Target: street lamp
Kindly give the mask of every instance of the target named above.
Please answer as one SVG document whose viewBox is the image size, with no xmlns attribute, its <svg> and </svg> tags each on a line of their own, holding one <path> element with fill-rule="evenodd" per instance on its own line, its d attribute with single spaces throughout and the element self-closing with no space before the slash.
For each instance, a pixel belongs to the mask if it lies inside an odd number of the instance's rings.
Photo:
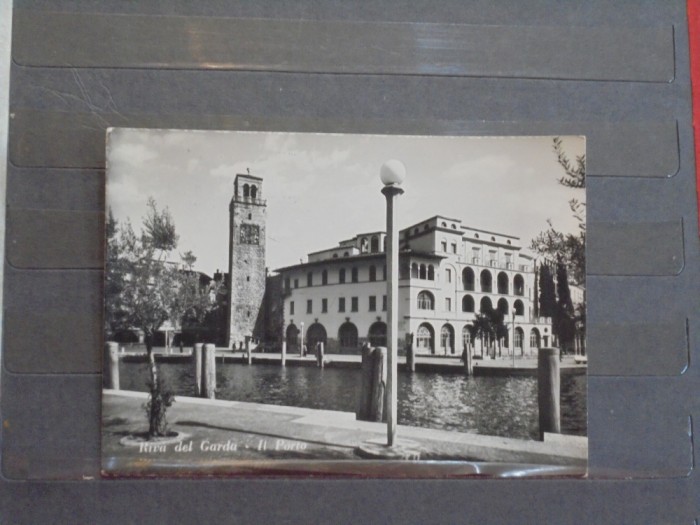
<svg viewBox="0 0 700 525">
<path fill-rule="evenodd" d="M 386 233 L 387 237 L 386 248 L 388 313 L 388 326 L 387 335 L 388 343 L 387 370 L 387 430 L 388 446 L 392 447 L 395 441 L 397 412 L 397 371 L 398 349 L 397 339 L 398 333 L 398 250 L 399 246 L 396 220 L 397 216 L 396 197 L 405 192 L 400 186 L 404 179 L 406 172 L 405 167 L 400 160 L 389 160 L 383 164 L 380 170 L 380 179 L 384 186 L 382 192 L 386 198 Z"/>
</svg>

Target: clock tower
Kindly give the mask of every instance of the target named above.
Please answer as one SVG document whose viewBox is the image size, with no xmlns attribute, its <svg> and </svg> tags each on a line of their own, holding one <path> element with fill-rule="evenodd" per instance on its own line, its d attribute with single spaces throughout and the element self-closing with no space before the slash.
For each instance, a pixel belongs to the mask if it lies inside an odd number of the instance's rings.
<svg viewBox="0 0 700 525">
<path fill-rule="evenodd" d="M 248 174 L 237 174 L 234 181 L 234 192 L 229 208 L 230 217 L 229 228 L 229 282 L 227 342 L 228 347 L 237 346 L 244 342 L 246 337 L 263 338 L 264 311 L 263 304 L 266 281 L 265 248 L 266 212 L 266 203 L 262 198 L 262 178 L 253 176 L 248 169 Z"/>
</svg>

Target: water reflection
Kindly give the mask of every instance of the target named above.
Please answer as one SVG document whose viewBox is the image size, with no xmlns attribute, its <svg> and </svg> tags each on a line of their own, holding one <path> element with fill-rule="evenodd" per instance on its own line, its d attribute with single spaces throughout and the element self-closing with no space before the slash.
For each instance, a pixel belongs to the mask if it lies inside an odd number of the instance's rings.
<svg viewBox="0 0 700 525">
<path fill-rule="evenodd" d="M 411 375 L 400 373 L 398 384 L 398 423 L 422 427 L 536 440 L 538 434 L 537 393 L 536 379 L 527 377 L 483 377 L 469 378 L 456 374 L 418 373 Z M 320 369 L 308 367 L 281 367 L 273 365 L 256 365 L 226 364 L 217 366 L 217 398 L 221 399 L 354 412 L 360 375 L 357 369 Z M 586 376 L 563 376 L 561 384 L 562 431 L 567 434 L 586 435 Z M 177 395 L 194 395 L 194 381 L 192 369 L 188 364 L 160 364 L 161 374 Z M 122 389 L 145 391 L 148 372 L 146 364 L 120 363 Z"/>
</svg>

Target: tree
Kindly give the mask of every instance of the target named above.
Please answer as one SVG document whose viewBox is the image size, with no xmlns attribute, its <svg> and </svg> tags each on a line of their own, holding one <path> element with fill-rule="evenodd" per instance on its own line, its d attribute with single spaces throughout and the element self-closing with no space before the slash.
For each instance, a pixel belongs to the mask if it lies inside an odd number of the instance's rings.
<svg viewBox="0 0 700 525">
<path fill-rule="evenodd" d="M 492 308 L 486 312 L 489 318 L 491 329 L 491 334 L 496 343 L 497 341 L 499 357 L 501 357 L 502 343 L 503 340 L 508 337 L 508 329 L 505 323 L 505 315 L 501 310 Z"/>
<path fill-rule="evenodd" d="M 481 358 L 484 354 L 484 340 L 489 338 L 493 331 L 490 317 L 487 313 L 483 312 L 476 314 L 471 331 L 472 338 L 474 339 L 478 338 L 481 342 Z"/>
<path fill-rule="evenodd" d="M 168 254 L 177 248 L 178 238 L 173 220 L 167 208 L 159 212 L 154 199 L 148 198 L 148 209 L 140 236 L 136 235 L 129 221 L 118 228 L 115 221 L 108 229 L 107 275 L 112 274 L 113 286 L 106 287 L 105 292 L 108 318 L 113 319 L 122 328 L 139 329 L 143 332 L 149 364 L 149 400 L 145 406 L 149 421 L 148 438 L 167 435 L 166 409 L 173 403 L 173 395 L 164 384 L 159 372 L 153 351 L 154 337 L 167 320 L 176 325 L 188 316 L 201 320 L 212 305 L 210 290 L 202 287 L 197 273 L 191 269 L 196 259 L 190 251 L 182 256 L 182 265 L 167 261 Z"/>
<path fill-rule="evenodd" d="M 555 286 L 552 274 L 548 264 L 541 264 L 539 271 L 539 315 L 543 317 L 547 317 L 554 318 L 556 311 L 556 299 Z"/>
<path fill-rule="evenodd" d="M 547 220 L 548 228 L 536 236 L 531 242 L 531 249 L 543 256 L 551 261 L 562 262 L 569 268 L 569 272 L 573 282 L 580 286 L 585 286 L 585 245 L 586 233 L 585 214 L 586 204 L 578 199 L 570 199 L 569 205 L 573 215 L 578 222 L 579 233 L 563 233 L 555 229 L 551 221 Z M 567 187 L 581 189 L 585 189 L 586 167 L 586 155 L 577 156 L 575 162 L 571 161 L 564 151 L 561 137 L 553 137 L 553 148 L 557 161 L 564 171 L 564 175 L 556 181 L 560 184 Z"/>
<path fill-rule="evenodd" d="M 557 291 L 557 297 L 556 312 L 554 317 L 553 330 L 559 339 L 560 343 L 563 348 L 568 347 L 572 344 L 576 334 L 576 323 L 574 307 L 571 298 L 566 267 L 562 262 L 557 265 L 557 281 L 556 285 Z"/>
</svg>

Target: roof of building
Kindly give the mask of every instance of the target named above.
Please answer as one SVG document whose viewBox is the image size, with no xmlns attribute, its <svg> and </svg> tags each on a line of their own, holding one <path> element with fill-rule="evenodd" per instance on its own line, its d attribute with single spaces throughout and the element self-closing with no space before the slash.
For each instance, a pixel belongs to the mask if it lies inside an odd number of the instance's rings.
<svg viewBox="0 0 700 525">
<path fill-rule="evenodd" d="M 376 253 L 366 253 L 341 257 L 301 263 L 280 268 L 273 270 L 276 272 L 282 272 L 307 267 L 321 266 L 335 263 L 344 264 L 342 263 L 354 262 L 373 259 L 386 259 L 386 252 L 378 252 Z M 404 250 L 399 253 L 400 256 L 415 256 L 438 260 L 446 258 L 445 256 L 436 254 L 431 252 L 427 252 L 412 250 Z"/>
</svg>

